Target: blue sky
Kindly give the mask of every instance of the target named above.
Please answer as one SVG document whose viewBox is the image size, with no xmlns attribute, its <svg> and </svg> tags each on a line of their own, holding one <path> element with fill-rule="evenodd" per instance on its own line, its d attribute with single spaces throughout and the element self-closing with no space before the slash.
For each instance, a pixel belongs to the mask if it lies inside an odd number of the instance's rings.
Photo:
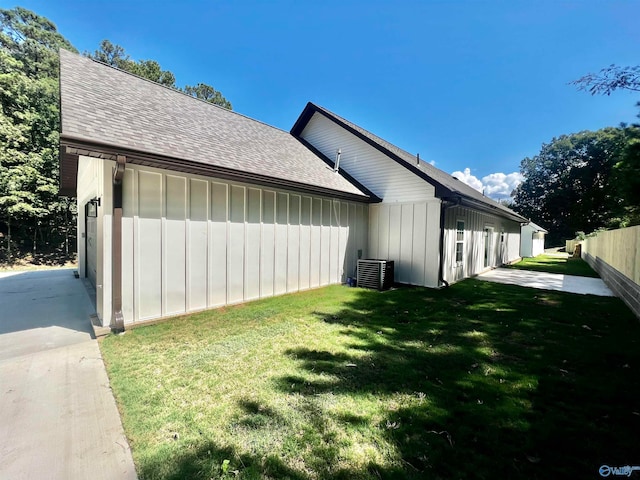
<svg viewBox="0 0 640 480">
<path fill-rule="evenodd" d="M 103 38 L 123 46 L 134 59 L 153 59 L 175 74 L 179 86 L 201 82 L 213 85 L 232 102 L 234 110 L 288 131 L 308 101 L 316 102 L 450 173 L 457 172 L 465 181 L 498 197 L 517 182 L 520 159 L 534 155 L 556 135 L 636 121 L 638 95 L 620 91 L 608 97 L 593 97 L 566 83 L 611 64 L 640 65 L 640 2 L 635 0 L 427 1 L 236 1 L 107 1 L 24 1 L 19 4 L 51 19 L 79 51 L 95 50 Z"/>
</svg>

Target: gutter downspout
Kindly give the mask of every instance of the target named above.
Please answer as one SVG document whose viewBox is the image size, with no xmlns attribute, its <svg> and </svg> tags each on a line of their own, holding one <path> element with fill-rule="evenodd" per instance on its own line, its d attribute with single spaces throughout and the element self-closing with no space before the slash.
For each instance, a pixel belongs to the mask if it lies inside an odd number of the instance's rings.
<svg viewBox="0 0 640 480">
<path fill-rule="evenodd" d="M 123 197 L 122 180 L 124 175 L 126 162 L 126 157 L 119 154 L 116 158 L 116 165 L 114 169 L 113 180 L 113 204 L 112 227 L 112 315 L 110 327 L 113 331 L 122 332 L 125 330 L 122 309 L 122 229 Z"/>
<path fill-rule="evenodd" d="M 456 197 L 455 201 L 451 201 L 446 199 L 447 198 L 442 198 L 441 204 L 440 219 L 439 246 L 440 254 L 440 258 L 438 270 L 438 282 L 439 286 L 449 287 L 449 283 L 443 278 L 444 264 L 444 238 L 445 214 L 446 210 L 452 207 L 460 205 L 461 201 L 461 197 Z"/>
</svg>

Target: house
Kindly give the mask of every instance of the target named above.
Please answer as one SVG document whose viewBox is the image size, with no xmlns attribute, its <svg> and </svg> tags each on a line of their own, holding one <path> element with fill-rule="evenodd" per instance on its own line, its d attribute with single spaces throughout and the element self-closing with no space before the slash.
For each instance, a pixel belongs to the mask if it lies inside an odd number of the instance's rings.
<svg viewBox="0 0 640 480">
<path fill-rule="evenodd" d="M 396 281 L 435 288 L 518 258 L 521 217 L 453 178 L 320 107 L 309 103 L 290 133 L 81 56 L 62 50 L 60 54 L 61 128 L 60 143 L 60 193 L 77 197 L 79 275 L 88 278 L 96 289 L 96 308 L 101 324 L 123 329 L 125 325 L 342 282 L 355 272 L 358 258 L 383 257 L 397 261 Z M 341 151 L 339 165 L 334 165 L 336 151 Z"/>
<path fill-rule="evenodd" d="M 529 223 L 522 226 L 521 233 L 521 237 L 520 256 L 524 258 L 527 257 L 534 257 L 544 253 L 544 247 L 545 235 L 549 232 L 531 221 Z"/>
<path fill-rule="evenodd" d="M 452 283 L 500 265 L 519 260 L 520 225 L 529 221 L 441 170 L 380 138 L 349 121 L 319 106 L 309 102 L 290 132 L 329 163 L 340 154 L 339 169 L 366 187 L 383 201 L 369 205 L 368 257 L 395 260 L 396 282 L 431 287 Z"/>
</svg>

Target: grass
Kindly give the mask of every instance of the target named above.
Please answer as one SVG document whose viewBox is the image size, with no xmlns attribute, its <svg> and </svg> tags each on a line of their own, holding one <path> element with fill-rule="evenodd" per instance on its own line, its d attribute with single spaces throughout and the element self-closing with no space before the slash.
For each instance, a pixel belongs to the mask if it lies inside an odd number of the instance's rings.
<svg viewBox="0 0 640 480">
<path fill-rule="evenodd" d="M 599 276 L 585 261 L 580 258 L 574 258 L 566 256 L 549 255 L 543 254 L 532 258 L 525 258 L 515 264 L 508 266 L 508 268 L 512 268 L 526 270 L 553 273 L 580 276 L 593 277 L 598 278 Z"/>
<path fill-rule="evenodd" d="M 335 286 L 197 314 L 105 338 L 101 347 L 140 479 L 238 478 L 302 479 L 489 478 L 596 478 L 599 465 L 628 465 L 638 461 L 637 435 L 640 430 L 639 322 L 618 299 L 535 290 L 468 279 L 441 291 L 409 287 L 385 292 Z"/>
</svg>

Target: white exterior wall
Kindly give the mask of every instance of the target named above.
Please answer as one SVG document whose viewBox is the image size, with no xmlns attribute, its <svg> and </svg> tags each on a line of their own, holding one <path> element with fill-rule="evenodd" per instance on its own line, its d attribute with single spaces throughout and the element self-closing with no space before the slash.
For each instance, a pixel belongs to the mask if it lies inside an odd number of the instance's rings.
<svg viewBox="0 0 640 480">
<path fill-rule="evenodd" d="M 368 208 L 366 204 L 342 201 L 234 183 L 128 164 L 123 181 L 123 263 L 122 267 L 123 313 L 126 323 L 148 320 L 341 282 L 355 271 L 358 249 L 367 254 Z"/>
<path fill-rule="evenodd" d="M 85 203 L 94 198 L 99 198 L 101 203 L 97 210 L 97 236 L 96 301 L 97 315 L 104 325 L 108 325 L 111 318 L 111 253 L 112 191 L 111 182 L 112 174 L 115 162 L 88 157 L 80 156 L 78 160 L 77 203 L 77 226 L 78 270 L 81 277 L 86 277 L 85 220 Z"/>
<path fill-rule="evenodd" d="M 434 198 L 429 201 L 410 203 L 385 203 L 370 205 L 369 210 L 369 258 L 393 260 L 395 269 L 395 282 L 431 287 L 438 287 L 439 240 L 440 200 Z"/>
<path fill-rule="evenodd" d="M 533 237 L 534 229 L 529 225 L 523 225 L 521 228 L 521 243 L 520 254 L 523 258 L 527 257 L 531 257 L 535 256 L 533 253 Z"/>
<path fill-rule="evenodd" d="M 544 253 L 544 243 L 545 233 L 538 231 L 529 225 L 524 225 L 521 229 L 521 240 L 520 257 L 534 257 L 543 253 Z"/>
<path fill-rule="evenodd" d="M 532 256 L 536 256 L 540 255 L 544 253 L 544 242 L 545 234 L 542 232 L 535 232 L 532 236 Z"/>
<path fill-rule="evenodd" d="M 380 198 L 386 203 L 405 202 L 417 202 L 429 200 L 434 198 L 435 188 L 362 140 L 317 112 L 312 117 L 301 134 L 302 138 L 307 141 L 330 159 L 335 161 L 337 149 L 341 150 L 340 167 Z"/>
<path fill-rule="evenodd" d="M 445 215 L 443 277 L 447 282 L 452 283 L 501 265 L 513 262 L 520 258 L 520 223 L 460 206 L 447 208 Z M 456 229 L 458 220 L 464 221 L 464 236 L 463 259 L 460 263 L 456 262 Z M 485 241 L 484 232 L 485 228 L 493 229 L 489 245 L 488 266 L 485 266 Z"/>
</svg>

